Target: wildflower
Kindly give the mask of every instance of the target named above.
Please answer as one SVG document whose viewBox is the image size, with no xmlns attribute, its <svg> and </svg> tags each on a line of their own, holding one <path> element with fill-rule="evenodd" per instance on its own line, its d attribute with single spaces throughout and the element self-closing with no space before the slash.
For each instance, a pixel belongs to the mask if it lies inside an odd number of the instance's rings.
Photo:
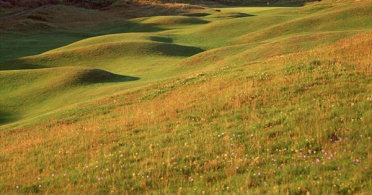
<svg viewBox="0 0 372 195">
<path fill-rule="evenodd" d="M 150 178 L 149 174 L 148 176 L 147 174 L 146 178 Z"/>
<path fill-rule="evenodd" d="M 253 135 L 255 134 L 251 134 L 251 137 L 255 136 Z"/>
<path fill-rule="evenodd" d="M 86 169 L 90 168 L 88 167 L 90 166 L 86 165 Z"/>
<path fill-rule="evenodd" d="M 339 171 L 341 169 L 339 165 L 338 168 Z"/>
<path fill-rule="evenodd" d="M 320 161 L 319 157 L 318 159 L 317 157 L 316 162 L 319 163 Z"/>
<path fill-rule="evenodd" d="M 52 176 L 53 177 L 56 175 L 53 173 Z"/>
<path fill-rule="evenodd" d="M 64 173 L 63 176 L 64 177 L 67 175 Z"/>
<path fill-rule="evenodd" d="M 39 178 L 38 176 L 38 180 L 41 180 L 40 176 Z"/>
<path fill-rule="evenodd" d="M 260 174 L 262 173 L 258 172 L 258 176 L 262 175 Z"/>
<path fill-rule="evenodd" d="M 19 187 L 17 184 L 16 188 L 18 189 Z"/>
<path fill-rule="evenodd" d="M 39 187 L 40 188 L 43 186 L 40 184 Z"/>
</svg>

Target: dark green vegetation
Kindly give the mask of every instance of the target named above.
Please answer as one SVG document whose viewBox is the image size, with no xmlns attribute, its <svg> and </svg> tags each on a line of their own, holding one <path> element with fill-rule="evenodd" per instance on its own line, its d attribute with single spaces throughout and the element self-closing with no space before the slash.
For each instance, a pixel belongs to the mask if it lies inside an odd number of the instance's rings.
<svg viewBox="0 0 372 195">
<path fill-rule="evenodd" d="M 0 192 L 7 194 L 152 194 L 370 194 L 372 187 L 371 131 L 372 127 L 372 33 L 371 2 L 333 3 L 322 2 L 299 7 L 233 7 L 194 9 L 176 16 L 156 16 L 114 21 L 114 15 L 106 15 L 112 22 L 82 23 L 76 26 L 50 19 L 44 22 L 52 27 L 33 33 L 10 32 L 4 29 L 0 51 L 0 93 L 0 148 Z M 94 14 L 98 17 L 101 11 L 67 7 L 57 5 L 43 10 L 72 9 L 78 14 Z"/>
</svg>

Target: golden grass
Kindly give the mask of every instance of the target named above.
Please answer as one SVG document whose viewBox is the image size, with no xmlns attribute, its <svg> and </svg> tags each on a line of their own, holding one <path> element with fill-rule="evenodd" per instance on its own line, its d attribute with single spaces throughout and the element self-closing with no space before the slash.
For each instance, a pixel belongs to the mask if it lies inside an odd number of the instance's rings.
<svg viewBox="0 0 372 195">
<path fill-rule="evenodd" d="M 236 39 L 221 47 L 195 55 L 180 62 L 176 69 L 185 74 L 163 79 L 135 89 L 122 91 L 70 107 L 35 121 L 2 126 L 0 133 L 1 152 L 0 191 L 11 194 L 23 193 L 84 194 L 96 193 L 133 194 L 355 194 L 369 193 L 371 188 L 371 170 L 372 78 L 372 32 L 367 28 L 353 31 L 311 33 L 299 32 L 252 44 L 241 41 L 241 32 L 232 33 Z M 175 41 L 177 45 L 181 40 L 159 35 L 155 37 L 139 37 L 154 45 Z M 71 49 L 97 46 L 96 40 L 91 39 L 69 47 Z M 75 74 L 82 75 L 91 69 L 79 69 Z M 121 37 L 100 37 L 115 40 Z M 233 45 L 237 39 L 240 45 Z"/>
<path fill-rule="evenodd" d="M 368 129 L 372 121 L 368 105 L 372 72 L 371 67 L 371 54 L 372 33 L 362 33 L 351 37 L 342 39 L 332 44 L 309 51 L 277 56 L 246 66 L 232 66 L 217 70 L 161 83 L 129 93 L 114 95 L 54 118 L 51 118 L 39 125 L 2 131 L 2 142 L 6 147 L 3 154 L 11 154 L 2 166 L 7 173 L 10 169 L 12 174 L 2 174 L 7 187 L 2 190 L 13 191 L 18 186 L 22 187 L 42 185 L 41 192 L 46 193 L 43 188 L 48 188 L 50 193 L 77 193 L 87 190 L 100 191 L 105 189 L 98 180 L 102 179 L 106 186 L 117 180 L 122 180 L 122 187 L 114 185 L 109 191 L 122 194 L 155 192 L 172 193 L 214 192 L 248 193 L 253 191 L 258 194 L 275 191 L 278 193 L 303 191 L 313 193 L 341 192 L 345 189 L 356 193 L 368 190 L 364 187 L 370 165 L 370 158 L 367 154 L 370 147 L 370 133 Z M 357 141 L 366 150 L 354 148 L 358 153 L 342 155 L 344 148 L 351 149 Z M 332 166 L 339 166 L 340 182 L 326 179 L 335 175 Z M 312 179 L 300 179 L 297 183 L 291 179 L 307 173 L 308 168 Z M 335 115 L 346 122 L 331 129 Z M 353 95 L 353 90 L 344 87 L 361 82 L 356 88 L 361 93 Z M 355 140 L 351 143 L 339 140 L 339 145 L 328 140 L 341 138 Z M 349 113 L 337 113 L 337 108 L 342 105 L 349 109 Z M 354 124 L 362 128 L 356 133 L 347 129 Z M 354 111 L 361 109 L 363 118 L 355 118 Z M 322 153 L 322 149 L 330 154 L 336 161 L 328 161 L 329 156 Z M 305 173 L 297 172 L 291 171 L 293 166 L 297 166 Z M 281 174 L 277 169 L 283 169 L 284 180 L 278 180 Z M 316 155 L 306 154 L 308 150 L 320 153 Z M 351 167 L 349 161 L 358 161 Z M 27 175 L 33 175 L 33 178 L 22 178 Z M 31 160 L 37 164 L 26 165 Z M 317 175 L 328 181 L 316 179 Z M 330 189 L 328 185 L 335 185 L 334 190 Z M 350 175 L 357 180 L 348 180 Z M 361 134 L 366 138 L 356 138 Z M 331 128 L 325 132 L 322 128 Z M 324 163 L 318 165 L 318 160 Z M 306 153 L 301 152 L 304 148 Z"/>
</svg>

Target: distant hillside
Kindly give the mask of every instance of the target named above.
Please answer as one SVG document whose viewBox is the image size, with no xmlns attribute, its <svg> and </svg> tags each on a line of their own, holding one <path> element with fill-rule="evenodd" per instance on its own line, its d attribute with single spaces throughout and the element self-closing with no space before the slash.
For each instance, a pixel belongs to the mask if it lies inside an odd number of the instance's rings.
<svg viewBox="0 0 372 195">
<path fill-rule="evenodd" d="M 4 8 L 21 7 L 37 7 L 50 4 L 56 4 L 75 5 L 80 7 L 91 8 L 99 8 L 104 7 L 110 5 L 117 0 L 4 0 L 0 1 L 0 6 Z"/>
<path fill-rule="evenodd" d="M 140 3 L 177 3 L 196 4 L 200 4 L 219 3 L 227 5 L 280 5 L 297 6 L 301 6 L 308 2 L 320 1 L 322 0 L 208 0 L 204 1 L 186 0 L 0 0 L 0 7 L 4 8 L 21 7 L 36 7 L 45 5 L 50 4 L 59 4 L 72 5 L 87 8 L 92 8 L 94 9 L 106 7 L 114 3 L 123 3 L 127 4 Z"/>
</svg>

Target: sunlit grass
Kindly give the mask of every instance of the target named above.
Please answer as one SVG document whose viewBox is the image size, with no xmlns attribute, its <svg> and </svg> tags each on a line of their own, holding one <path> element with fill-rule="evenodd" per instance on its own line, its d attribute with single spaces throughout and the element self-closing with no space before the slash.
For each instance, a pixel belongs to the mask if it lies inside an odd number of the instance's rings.
<svg viewBox="0 0 372 195">
<path fill-rule="evenodd" d="M 3 125 L 0 136 L 1 150 L 0 191 L 11 194 L 33 193 L 72 194 L 152 194 L 351 194 L 369 194 L 371 186 L 372 161 L 370 153 L 371 148 L 372 100 L 372 35 L 369 28 L 362 31 L 333 33 L 327 32 L 316 34 L 287 35 L 266 43 L 227 45 L 182 59 L 175 60 L 164 78 L 157 70 L 152 78 L 151 71 L 142 74 L 140 68 L 128 70 L 130 76 L 139 76 L 141 80 L 120 84 L 106 83 L 69 88 L 76 96 L 81 88 L 83 97 L 96 89 L 101 92 L 97 98 L 59 110 L 47 116 L 24 123 Z M 111 71 L 115 73 L 120 70 L 112 65 Z M 181 39 L 175 39 L 177 44 L 183 45 Z M 139 62 L 128 69 L 141 66 Z M 18 88 L 8 83 L 10 89 Z M 200 48 L 204 43 L 193 45 Z M 111 92 L 103 97 L 105 91 Z M 170 34 L 174 39 L 178 35 Z M 311 45 L 301 44 L 297 40 Z"/>
</svg>

